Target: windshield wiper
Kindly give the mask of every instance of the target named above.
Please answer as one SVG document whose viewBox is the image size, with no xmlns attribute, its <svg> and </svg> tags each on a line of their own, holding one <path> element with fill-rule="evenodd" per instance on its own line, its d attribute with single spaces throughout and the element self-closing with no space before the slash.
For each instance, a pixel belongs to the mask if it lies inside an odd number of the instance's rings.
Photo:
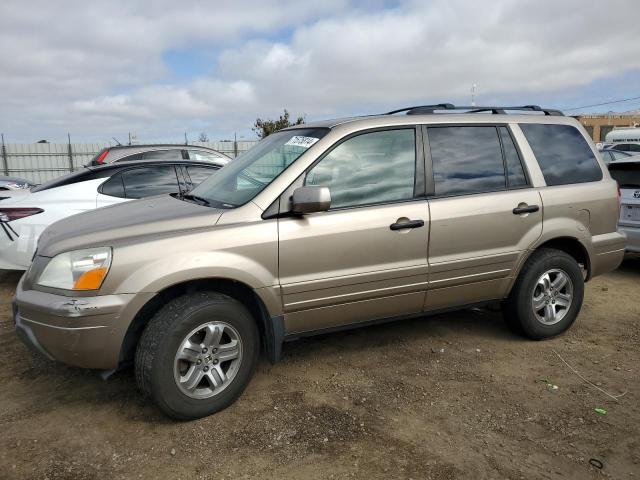
<svg viewBox="0 0 640 480">
<path fill-rule="evenodd" d="M 190 200 L 201 205 L 206 206 L 211 206 L 211 205 L 210 201 L 202 197 L 195 195 L 187 193 L 180 195 L 181 200 L 182 199 Z"/>
</svg>

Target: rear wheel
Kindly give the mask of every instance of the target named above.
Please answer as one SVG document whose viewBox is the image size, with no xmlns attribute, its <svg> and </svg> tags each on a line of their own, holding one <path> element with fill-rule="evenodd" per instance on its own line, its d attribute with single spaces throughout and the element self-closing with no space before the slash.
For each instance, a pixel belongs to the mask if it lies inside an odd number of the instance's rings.
<svg viewBox="0 0 640 480">
<path fill-rule="evenodd" d="M 197 292 L 176 298 L 163 307 L 152 319 L 145 329 L 137 347 L 135 365 L 137 382 L 142 391 L 151 397 L 161 410 L 169 416 L 179 419 L 194 419 L 209 415 L 225 408 L 235 401 L 245 389 L 255 369 L 259 351 L 259 337 L 254 319 L 243 305 L 231 297 L 215 292 Z"/>
<path fill-rule="evenodd" d="M 569 328 L 577 318 L 582 305 L 584 293 L 584 281 L 582 269 L 575 259 L 563 251 L 552 249 L 542 249 L 533 253 L 524 266 L 504 306 L 504 315 L 507 322 L 515 331 L 535 340 L 547 338 L 560 334 Z"/>
</svg>

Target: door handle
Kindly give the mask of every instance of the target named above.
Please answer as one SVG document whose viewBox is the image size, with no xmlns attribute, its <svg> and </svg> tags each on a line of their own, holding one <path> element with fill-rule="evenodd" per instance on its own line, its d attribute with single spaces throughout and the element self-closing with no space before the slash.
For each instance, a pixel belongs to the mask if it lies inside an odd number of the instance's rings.
<svg viewBox="0 0 640 480">
<path fill-rule="evenodd" d="M 390 229 L 394 231 L 397 230 L 406 229 L 419 228 L 424 226 L 424 221 L 422 220 L 408 220 L 410 221 L 402 222 L 397 222 L 390 225 Z"/>
<path fill-rule="evenodd" d="M 537 205 L 531 205 L 529 206 L 517 207 L 512 210 L 513 214 L 517 215 L 529 213 L 533 213 L 539 211 L 539 206 Z"/>
</svg>

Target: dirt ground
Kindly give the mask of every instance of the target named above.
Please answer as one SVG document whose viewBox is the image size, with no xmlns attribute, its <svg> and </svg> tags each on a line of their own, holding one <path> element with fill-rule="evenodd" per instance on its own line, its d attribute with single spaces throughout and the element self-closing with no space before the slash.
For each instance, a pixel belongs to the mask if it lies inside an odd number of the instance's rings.
<svg viewBox="0 0 640 480">
<path fill-rule="evenodd" d="M 225 412 L 197 421 L 180 424 L 166 419 L 137 392 L 132 372 L 121 372 L 105 382 L 96 373 L 55 364 L 31 355 L 14 335 L 9 303 L 18 275 L 0 272 L 0 479 L 46 478 L 61 479 L 176 478 L 188 479 L 275 478 L 312 480 L 317 478 L 492 479 L 543 479 L 640 478 L 640 259 L 628 259 L 618 271 L 589 282 L 582 314 L 569 332 L 553 340 L 533 343 L 509 333 L 497 311 L 477 309 L 321 336 L 285 345 L 283 362 L 273 366 L 263 360 L 245 394 Z M 583 381 L 561 361 L 556 352 L 581 374 L 614 396 L 625 393 L 617 402 Z M 601 470 L 590 464 L 591 458 L 602 462 Z M 606 416 L 594 412 L 596 406 L 607 410 Z"/>
</svg>

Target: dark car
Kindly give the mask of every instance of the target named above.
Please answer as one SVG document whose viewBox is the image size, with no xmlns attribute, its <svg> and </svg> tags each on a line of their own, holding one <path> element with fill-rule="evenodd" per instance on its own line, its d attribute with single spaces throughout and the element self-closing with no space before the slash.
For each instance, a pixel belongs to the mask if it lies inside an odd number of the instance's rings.
<svg viewBox="0 0 640 480">
<path fill-rule="evenodd" d="M 105 148 L 98 153 L 87 165 L 90 166 L 109 164 L 116 162 L 144 160 L 158 160 L 165 161 L 188 160 L 218 163 L 227 163 L 232 159 L 228 156 L 209 147 L 190 145 L 162 144 L 149 144 L 147 145 L 122 145 Z"/>
</svg>

